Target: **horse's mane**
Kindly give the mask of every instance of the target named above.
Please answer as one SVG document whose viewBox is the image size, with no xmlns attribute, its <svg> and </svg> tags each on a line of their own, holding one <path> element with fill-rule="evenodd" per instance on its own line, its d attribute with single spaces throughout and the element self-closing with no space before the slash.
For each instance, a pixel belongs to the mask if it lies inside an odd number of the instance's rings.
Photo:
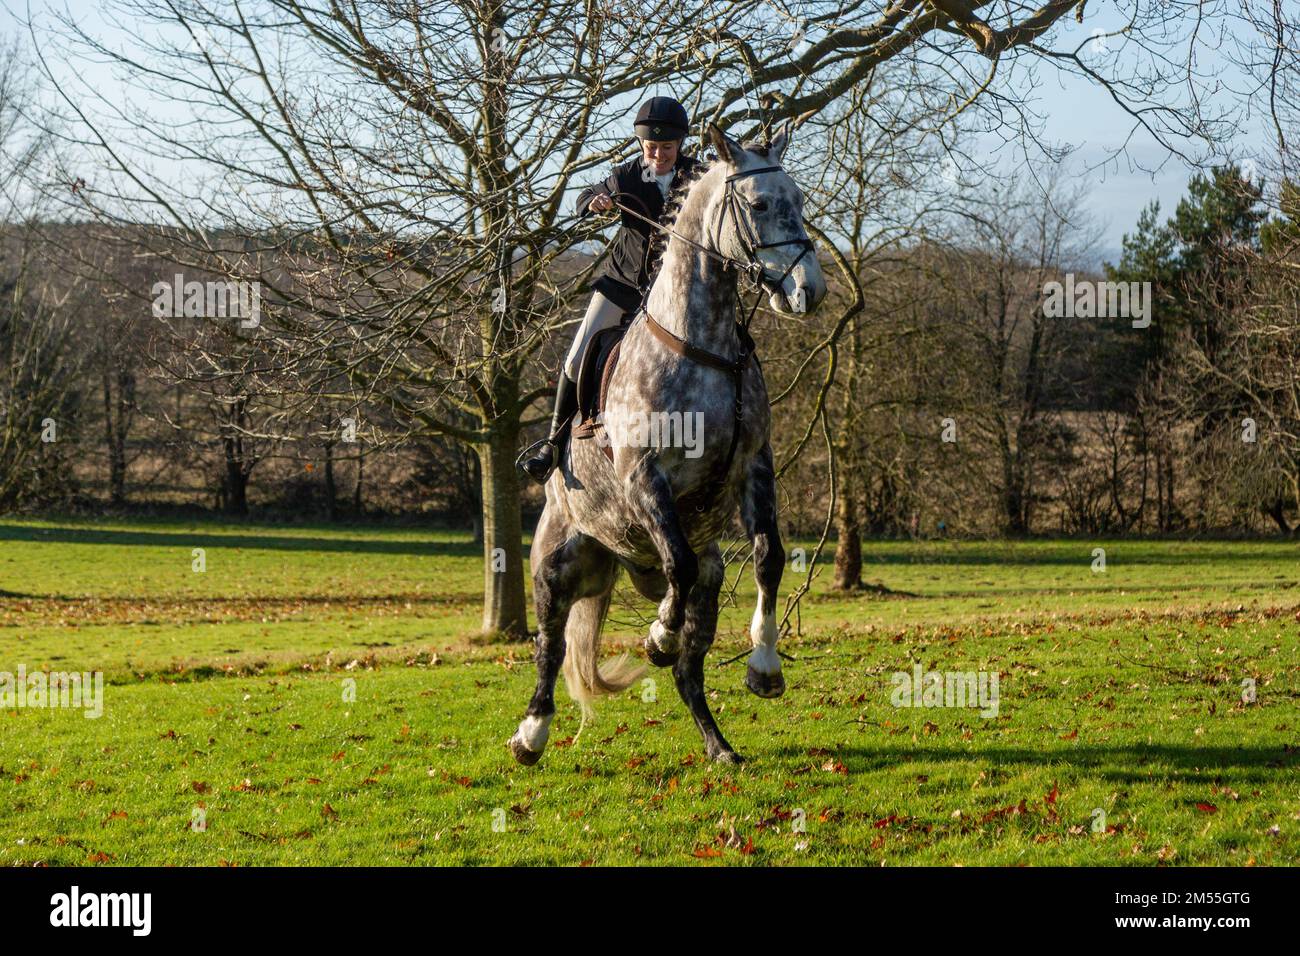
<svg viewBox="0 0 1300 956">
<path fill-rule="evenodd" d="M 666 228 L 672 229 L 688 198 L 691 188 L 703 178 L 719 160 L 710 154 L 706 157 L 700 157 L 689 172 L 675 177 L 669 191 L 661 221 Z M 651 237 L 651 260 L 648 272 L 648 282 L 652 287 L 662 266 L 664 252 L 667 246 L 666 234 L 656 230 Z M 752 141 L 741 144 L 749 152 L 765 153 L 771 144 Z"/>
<path fill-rule="evenodd" d="M 661 224 L 670 230 L 674 227 L 691 189 L 714 165 L 715 159 L 700 158 L 689 171 L 675 177 L 670 188 L 661 219 Z M 667 235 L 657 230 L 651 236 L 651 260 L 648 272 L 648 282 L 652 287 L 662 266 L 663 256 L 667 246 Z"/>
</svg>

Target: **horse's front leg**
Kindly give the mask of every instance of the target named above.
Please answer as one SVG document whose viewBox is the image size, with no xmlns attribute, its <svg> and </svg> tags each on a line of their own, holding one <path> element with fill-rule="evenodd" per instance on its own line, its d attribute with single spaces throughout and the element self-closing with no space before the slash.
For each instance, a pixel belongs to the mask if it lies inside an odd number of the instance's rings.
<svg viewBox="0 0 1300 956">
<path fill-rule="evenodd" d="M 699 577 L 699 561 L 690 546 L 682 527 L 673 498 L 670 482 L 651 455 L 644 455 L 627 477 L 627 495 L 661 559 L 668 588 L 658 607 L 658 628 L 652 628 L 652 634 L 665 652 L 676 648 L 678 634 L 684 623 L 686 598 Z"/>
<path fill-rule="evenodd" d="M 704 659 L 714 640 L 718 615 L 718 598 L 724 575 L 724 566 L 719 547 L 714 543 L 703 552 L 699 560 L 699 575 L 687 601 L 681 653 L 673 667 L 673 674 L 680 695 L 687 706 L 702 736 L 707 756 L 714 761 L 738 765 L 743 760 L 724 738 L 708 706 L 704 685 Z"/>
<path fill-rule="evenodd" d="M 783 694 L 785 687 L 780 658 L 776 648 L 778 634 L 775 613 L 776 594 L 783 574 L 785 555 L 777 526 L 775 476 L 771 446 L 767 443 L 752 463 L 745 480 L 742 498 L 742 518 L 753 547 L 758 598 L 750 629 L 751 642 L 753 649 L 748 661 L 745 682 L 750 691 L 762 698 L 776 698 Z"/>
</svg>

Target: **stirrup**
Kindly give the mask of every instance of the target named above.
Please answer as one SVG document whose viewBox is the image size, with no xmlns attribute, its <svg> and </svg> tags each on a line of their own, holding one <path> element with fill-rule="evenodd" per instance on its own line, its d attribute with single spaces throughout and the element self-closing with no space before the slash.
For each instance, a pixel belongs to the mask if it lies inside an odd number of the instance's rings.
<svg viewBox="0 0 1300 956">
<path fill-rule="evenodd" d="M 556 461 L 552 464 L 551 473 L 559 463 L 560 448 L 557 441 L 549 436 L 527 446 L 515 460 L 515 467 L 520 474 L 530 480 L 538 480 L 525 469 L 525 462 L 532 457 L 533 451 L 544 445 L 551 445 L 556 451 Z M 550 476 L 550 472 L 539 482 L 543 484 Z"/>
</svg>

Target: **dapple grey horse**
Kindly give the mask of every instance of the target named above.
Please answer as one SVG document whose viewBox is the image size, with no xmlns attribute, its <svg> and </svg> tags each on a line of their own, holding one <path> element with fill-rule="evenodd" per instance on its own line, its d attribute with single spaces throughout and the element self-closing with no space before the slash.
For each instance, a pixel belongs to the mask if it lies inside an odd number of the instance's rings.
<svg viewBox="0 0 1300 956">
<path fill-rule="evenodd" d="M 596 441 L 575 441 L 546 486 L 546 503 L 530 552 L 537 620 L 535 693 L 509 746 L 518 763 L 534 765 L 544 750 L 555 709 L 553 688 L 562 665 L 569 693 L 586 708 L 593 697 L 626 689 L 645 672 L 624 657 L 598 666 L 599 636 L 620 567 L 626 570 L 639 593 L 660 604 L 644 646 L 651 664 L 671 667 L 677 689 L 692 714 L 711 760 L 734 764 L 742 760 L 723 736 L 706 702 L 703 661 L 714 639 L 724 567 L 718 542 L 738 508 L 753 547 L 758 591 L 745 684 L 760 698 L 780 697 L 784 690 L 774 605 L 785 557 L 778 530 L 768 396 L 761 370 L 736 313 L 738 273 L 745 269 L 763 284 L 773 308 L 784 313 L 810 310 L 823 299 L 827 287 L 803 224 L 803 194 L 780 165 L 789 139 L 788 125 L 766 149 L 750 149 L 710 126 L 709 135 L 718 157 L 684 187 L 660 266 L 644 307 L 621 342 L 621 355 L 607 388 L 604 422 L 684 421 L 688 415 L 700 424 L 704 441 L 693 451 L 668 441 L 646 441 L 646 430 L 628 427 L 622 441 L 610 430 L 612 462 Z"/>
</svg>

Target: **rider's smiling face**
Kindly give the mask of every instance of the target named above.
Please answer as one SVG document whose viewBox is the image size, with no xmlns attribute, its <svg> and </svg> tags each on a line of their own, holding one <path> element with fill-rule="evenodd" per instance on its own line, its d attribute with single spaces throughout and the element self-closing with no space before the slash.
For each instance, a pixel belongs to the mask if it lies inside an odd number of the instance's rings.
<svg viewBox="0 0 1300 956">
<path fill-rule="evenodd" d="M 663 141 L 641 140 L 642 157 L 645 164 L 653 168 L 656 175 L 663 175 L 673 168 L 678 155 L 679 140 Z"/>
</svg>

